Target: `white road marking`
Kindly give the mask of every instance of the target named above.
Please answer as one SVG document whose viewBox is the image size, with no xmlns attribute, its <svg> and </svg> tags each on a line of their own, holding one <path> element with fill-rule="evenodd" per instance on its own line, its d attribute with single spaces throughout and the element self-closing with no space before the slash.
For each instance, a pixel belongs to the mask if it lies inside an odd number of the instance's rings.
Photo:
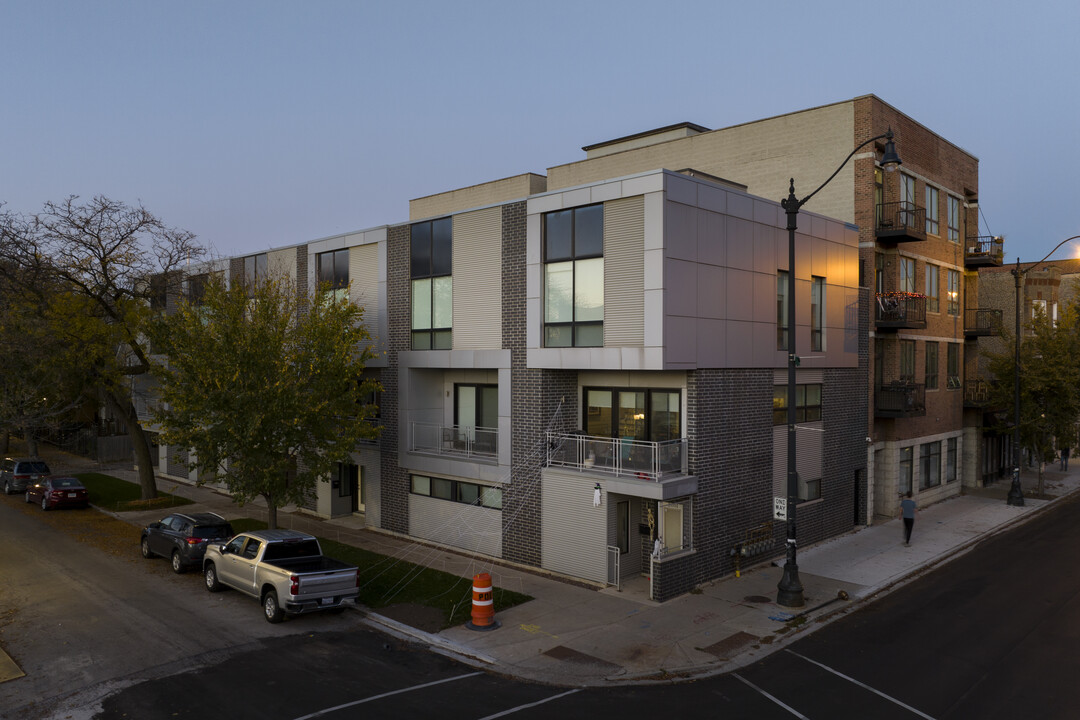
<svg viewBox="0 0 1080 720">
<path fill-rule="evenodd" d="M 821 668 L 856 685 L 877 695 L 927 720 L 934 720 L 934 718 L 884 693 L 821 663 L 810 659 L 791 650 L 785 650 L 789 653 Z"/>
<path fill-rule="evenodd" d="M 448 678 L 405 688 L 389 692 L 317 711 L 317 712 L 295 718 L 295 720 L 308 720 L 315 718 L 346 708 L 391 696 L 425 688 L 482 674 L 481 671 Z"/>
<path fill-rule="evenodd" d="M 730 674 L 756 691 L 802 720 L 810 720 L 808 718 L 757 686 L 737 673 Z"/>
<path fill-rule="evenodd" d="M 506 710 L 480 719 L 481 720 L 491 720 L 505 716 L 526 709 L 541 705 L 550 701 L 554 700 L 579 692 L 580 688 L 562 693 L 545 699 Z"/>
</svg>

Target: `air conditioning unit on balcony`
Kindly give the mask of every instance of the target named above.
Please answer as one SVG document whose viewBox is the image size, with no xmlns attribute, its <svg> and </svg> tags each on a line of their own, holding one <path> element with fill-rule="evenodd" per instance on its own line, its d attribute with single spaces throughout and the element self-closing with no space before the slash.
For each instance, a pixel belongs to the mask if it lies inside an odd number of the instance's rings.
<svg viewBox="0 0 1080 720">
<path fill-rule="evenodd" d="M 947 389 L 961 389 L 961 382 L 959 376 L 948 376 L 947 381 Z"/>
</svg>

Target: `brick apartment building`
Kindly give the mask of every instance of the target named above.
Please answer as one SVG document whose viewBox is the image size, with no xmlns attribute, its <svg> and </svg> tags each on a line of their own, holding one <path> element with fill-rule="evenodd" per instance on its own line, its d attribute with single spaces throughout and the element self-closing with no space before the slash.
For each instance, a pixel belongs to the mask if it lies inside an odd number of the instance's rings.
<svg viewBox="0 0 1080 720">
<path fill-rule="evenodd" d="M 359 511 L 370 526 L 603 584 L 649 576 L 654 598 L 666 600 L 734 569 L 733 549 L 751 547 L 754 561 L 782 553 L 785 527 L 772 521 L 774 498 L 786 496 L 787 333 L 794 331 L 801 361 L 797 374 L 800 545 L 841 534 L 879 514 L 893 515 L 900 493 L 910 485 L 924 504 L 959 492 L 966 443 L 963 424 L 964 303 L 976 284 L 967 238 L 977 212 L 977 160 L 872 95 L 717 131 L 686 123 L 589 146 L 580 162 L 412 200 L 408 221 L 222 262 L 217 269 L 231 276 L 283 271 L 306 293 L 322 278 L 363 304 L 378 356 L 368 371 L 381 381 L 379 442 L 362 447 L 312 496 L 308 510 L 329 517 Z M 857 154 L 799 215 L 796 268 L 788 268 L 786 220 L 779 203 L 794 176 L 799 197 L 810 193 L 860 142 L 893 128 L 904 166 L 896 173 L 881 172 L 878 146 Z M 182 449 L 159 448 L 163 473 L 191 478 Z M 790 323 L 783 300 L 792 285 L 799 311 Z"/>
</svg>

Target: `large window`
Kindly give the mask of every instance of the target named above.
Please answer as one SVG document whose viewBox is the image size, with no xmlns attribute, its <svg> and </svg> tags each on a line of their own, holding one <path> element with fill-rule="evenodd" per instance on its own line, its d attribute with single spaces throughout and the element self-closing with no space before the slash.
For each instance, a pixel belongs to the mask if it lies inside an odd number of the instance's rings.
<svg viewBox="0 0 1080 720">
<path fill-rule="evenodd" d="M 938 388 L 939 363 L 939 346 L 938 342 L 928 341 L 925 346 L 925 385 L 928 390 Z"/>
<path fill-rule="evenodd" d="M 443 218 L 414 224 L 411 228 L 412 328 L 412 350 L 452 349 L 452 218 Z"/>
<path fill-rule="evenodd" d="M 338 300 L 344 300 L 348 298 L 349 275 L 349 249 L 339 249 L 339 250 L 321 253 L 316 256 L 317 274 L 317 281 L 321 289 L 330 290 Z"/>
<path fill-rule="evenodd" d="M 658 442 L 681 438 L 681 394 L 679 390 L 657 389 L 635 389 L 585 388 L 584 393 L 584 430 L 588 436 L 618 438 Z"/>
<path fill-rule="evenodd" d="M 789 273 L 783 270 L 778 270 L 777 275 L 777 350 L 786 350 L 789 348 L 788 341 L 788 331 L 789 327 L 788 314 Z"/>
<path fill-rule="evenodd" d="M 454 424 L 460 433 L 470 441 L 476 451 L 493 453 L 497 450 L 498 428 L 498 385 L 455 384 Z"/>
<path fill-rule="evenodd" d="M 947 314 L 955 316 L 959 316 L 960 312 L 960 275 L 958 270 L 947 270 Z"/>
<path fill-rule="evenodd" d="M 817 352 L 823 351 L 824 346 L 825 306 L 825 278 L 813 276 L 811 284 L 811 350 Z"/>
<path fill-rule="evenodd" d="M 822 414 L 822 384 L 817 384 L 796 385 L 796 423 L 811 422 L 821 420 Z M 774 385 L 773 412 L 773 425 L 787 425 L 788 406 L 787 401 L 787 385 Z"/>
<path fill-rule="evenodd" d="M 926 198 L 926 233 L 935 235 L 939 235 L 939 192 L 937 188 L 927 185 L 925 194 Z"/>
<path fill-rule="evenodd" d="M 957 244 L 960 239 L 960 202 L 958 198 L 951 196 L 947 196 L 948 221 L 948 240 Z"/>
<path fill-rule="evenodd" d="M 200 306 L 203 304 L 207 287 L 210 280 L 208 273 L 190 276 L 187 281 L 187 299 L 190 304 L 194 306 Z"/>
<path fill-rule="evenodd" d="M 658 502 L 659 523 L 658 536 L 661 541 L 661 554 L 665 555 L 692 549 L 692 497 L 679 501 Z"/>
<path fill-rule="evenodd" d="M 920 488 L 925 489 L 941 485 L 941 444 L 939 440 L 931 443 L 922 444 L 920 448 Z"/>
<path fill-rule="evenodd" d="M 960 344 L 952 343 L 947 344 L 947 388 L 951 390 L 958 390 L 961 388 L 960 367 L 959 357 L 960 353 Z"/>
<path fill-rule="evenodd" d="M 930 312 L 939 312 L 939 267 L 928 263 L 925 270 L 925 292 L 927 299 L 927 310 Z"/>
<path fill-rule="evenodd" d="M 460 503 L 496 509 L 502 509 L 502 492 L 500 488 L 468 482 L 418 475 L 411 475 L 411 493 L 415 494 Z"/>
<path fill-rule="evenodd" d="M 603 205 L 592 205 L 548 213 L 543 218 L 544 288 L 544 347 L 603 347 L 604 293 L 603 223 Z"/>
</svg>

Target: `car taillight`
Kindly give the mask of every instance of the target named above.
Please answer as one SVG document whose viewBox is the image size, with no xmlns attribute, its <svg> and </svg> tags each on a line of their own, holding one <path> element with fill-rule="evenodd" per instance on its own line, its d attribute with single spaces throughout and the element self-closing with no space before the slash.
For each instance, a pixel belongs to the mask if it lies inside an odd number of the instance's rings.
<svg viewBox="0 0 1080 720">
<path fill-rule="evenodd" d="M 50 492 L 51 496 L 56 497 L 60 497 L 64 496 L 65 492 L 62 490 L 51 490 Z"/>
<path fill-rule="evenodd" d="M 290 592 L 293 595 L 299 595 L 299 580 L 297 576 L 293 575 L 290 578 L 291 585 Z"/>
<path fill-rule="evenodd" d="M 184 540 L 189 545 L 195 545 L 199 544 L 204 541 L 200 538 L 194 537 L 189 537 Z"/>
</svg>

